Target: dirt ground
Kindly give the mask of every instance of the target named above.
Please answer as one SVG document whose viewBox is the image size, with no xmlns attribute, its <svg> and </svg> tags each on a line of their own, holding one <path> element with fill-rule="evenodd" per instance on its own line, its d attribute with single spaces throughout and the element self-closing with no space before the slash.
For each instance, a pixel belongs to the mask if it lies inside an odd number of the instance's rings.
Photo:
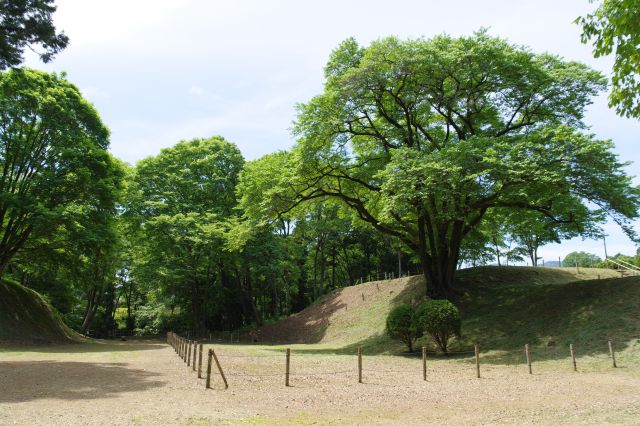
<svg viewBox="0 0 640 426">
<path fill-rule="evenodd" d="M 229 382 L 229 388 L 225 390 L 219 374 L 212 374 L 212 389 L 205 389 L 205 383 L 165 342 L 137 342 L 107 342 L 33 348 L 0 348 L 0 424 L 19 425 L 52 424 L 59 425 L 184 424 L 412 424 L 425 423 L 466 424 L 632 424 L 640 423 L 640 370 L 621 361 L 617 369 L 609 368 L 607 359 L 578 360 L 577 374 L 564 360 L 534 364 L 534 375 L 529 375 L 526 365 L 481 365 L 482 378 L 478 380 L 471 355 L 455 359 L 428 359 L 428 381 L 423 381 L 421 359 L 396 356 L 363 356 L 363 384 L 358 383 L 356 355 L 331 355 L 319 346 L 293 346 L 291 361 L 291 387 L 284 386 L 285 357 L 283 347 L 214 345 Z M 582 370 L 581 362 L 589 367 Z"/>
</svg>

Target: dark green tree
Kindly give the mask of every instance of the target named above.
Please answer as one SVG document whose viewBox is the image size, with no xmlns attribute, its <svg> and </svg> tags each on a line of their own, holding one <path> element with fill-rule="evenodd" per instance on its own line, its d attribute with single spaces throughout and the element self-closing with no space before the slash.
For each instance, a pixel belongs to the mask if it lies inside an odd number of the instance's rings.
<svg viewBox="0 0 640 426">
<path fill-rule="evenodd" d="M 80 233 L 95 244 L 100 245 L 100 235 L 91 235 L 94 221 L 113 216 L 123 175 L 121 167 L 107 152 L 109 133 L 91 104 L 83 99 L 78 89 L 61 75 L 26 69 L 0 72 L 0 273 L 4 272 L 13 257 L 31 240 L 31 247 L 56 241 L 64 245 L 72 241 L 73 235 Z"/>
<path fill-rule="evenodd" d="M 461 321 L 457 307 L 447 300 L 435 300 L 427 299 L 417 306 L 415 315 L 417 324 L 423 330 L 430 335 L 442 352 L 448 353 L 448 347 L 450 340 L 454 337 L 460 337 L 461 333 Z"/>
<path fill-rule="evenodd" d="M 26 47 L 34 51 L 38 45 L 43 49 L 37 54 L 44 63 L 48 62 L 68 45 L 69 39 L 63 32 L 57 33 L 52 21 L 52 14 L 57 10 L 53 0 L 0 0 L 0 71 L 10 67 L 16 67 L 24 61 L 23 54 Z"/>
<path fill-rule="evenodd" d="M 417 339 L 423 335 L 423 328 L 417 317 L 416 310 L 410 305 L 404 303 L 393 308 L 388 315 L 386 322 L 386 332 L 389 337 L 399 340 L 407 345 L 409 352 L 413 352 L 413 346 Z"/>
</svg>

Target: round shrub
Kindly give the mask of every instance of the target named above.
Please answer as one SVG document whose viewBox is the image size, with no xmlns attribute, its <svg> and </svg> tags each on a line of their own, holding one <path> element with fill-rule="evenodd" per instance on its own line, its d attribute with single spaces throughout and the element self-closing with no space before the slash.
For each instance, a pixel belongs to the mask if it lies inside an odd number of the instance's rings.
<svg viewBox="0 0 640 426">
<path fill-rule="evenodd" d="M 407 304 L 402 304 L 393 308 L 388 315 L 386 322 L 386 332 L 392 339 L 396 339 L 401 341 L 407 345 L 410 352 L 413 351 L 413 345 L 418 338 L 422 336 L 423 332 L 416 319 L 416 312 L 414 308 Z"/>
<path fill-rule="evenodd" d="M 459 338 L 460 334 L 461 322 L 458 309 L 455 305 L 447 300 L 433 300 L 429 299 L 421 303 L 416 309 L 416 320 L 420 327 L 431 336 L 442 352 L 447 353 L 447 347 L 450 339 L 455 336 Z"/>
</svg>

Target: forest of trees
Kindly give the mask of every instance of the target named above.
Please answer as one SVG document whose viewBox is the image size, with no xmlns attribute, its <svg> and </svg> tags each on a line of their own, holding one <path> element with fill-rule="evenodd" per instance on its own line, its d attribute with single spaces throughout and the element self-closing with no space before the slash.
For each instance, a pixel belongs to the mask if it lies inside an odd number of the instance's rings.
<svg viewBox="0 0 640 426">
<path fill-rule="evenodd" d="M 189 330 L 196 334 L 261 325 L 301 310 L 329 291 L 372 277 L 417 273 L 425 275 L 425 296 L 456 301 L 455 271 L 464 265 L 538 263 L 540 246 L 578 236 L 597 237 L 605 220 L 612 219 L 632 238 L 637 238 L 631 225 L 638 216 L 640 193 L 613 151 L 613 143 L 588 133 L 583 118 L 585 109 L 606 86 L 606 77 L 584 65 L 547 54 L 537 54 L 481 31 L 469 37 L 438 36 L 431 39 L 400 40 L 391 36 L 362 47 L 349 38 L 334 50 L 326 66 L 324 91 L 299 107 L 294 129 L 297 141 L 290 151 L 275 152 L 248 163 L 234 144 L 221 136 L 183 141 L 131 166 L 108 154 L 109 132 L 97 113 L 65 75 L 18 68 L 0 72 L 0 217 L 0 273 L 45 295 L 74 329 L 104 335 L 118 327 L 142 333 Z M 54 37 L 46 60 L 68 43 L 52 26 L 44 36 Z M 21 62 L 19 42 L 0 65 L 4 68 Z"/>
</svg>

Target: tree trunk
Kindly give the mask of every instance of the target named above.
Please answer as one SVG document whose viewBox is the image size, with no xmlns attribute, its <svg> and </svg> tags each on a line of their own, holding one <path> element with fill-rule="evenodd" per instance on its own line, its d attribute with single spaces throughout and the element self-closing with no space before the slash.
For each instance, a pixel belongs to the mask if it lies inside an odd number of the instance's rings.
<svg viewBox="0 0 640 426">
<path fill-rule="evenodd" d="M 96 287 L 93 287 L 89 293 L 87 300 L 87 306 L 85 310 L 85 315 L 81 327 L 80 332 L 82 335 L 86 334 L 92 322 L 96 312 L 97 308 L 97 302 L 96 298 L 98 291 Z"/>
<path fill-rule="evenodd" d="M 250 271 L 246 267 L 245 274 L 246 290 L 243 292 L 248 303 L 250 307 L 255 321 L 257 326 L 262 326 L 262 319 L 258 312 L 254 297 L 253 296 L 252 282 L 251 280 Z"/>
<path fill-rule="evenodd" d="M 500 256 L 500 252 L 499 247 L 497 240 L 495 236 L 493 236 L 492 239 L 495 249 L 496 257 L 498 266 L 501 266 Z"/>
<path fill-rule="evenodd" d="M 192 315 L 192 320 L 194 335 L 196 337 L 204 335 L 205 328 L 204 324 L 204 320 L 202 311 L 202 307 L 201 286 L 199 281 L 193 281 L 191 284 L 191 293 Z"/>
<path fill-rule="evenodd" d="M 453 299 L 455 295 L 453 284 L 463 236 L 462 231 L 464 222 L 453 222 L 435 232 L 432 228 L 426 225 L 426 216 L 419 212 L 418 227 L 419 242 L 418 247 L 418 254 L 426 281 L 426 296 L 433 299 Z"/>
</svg>

